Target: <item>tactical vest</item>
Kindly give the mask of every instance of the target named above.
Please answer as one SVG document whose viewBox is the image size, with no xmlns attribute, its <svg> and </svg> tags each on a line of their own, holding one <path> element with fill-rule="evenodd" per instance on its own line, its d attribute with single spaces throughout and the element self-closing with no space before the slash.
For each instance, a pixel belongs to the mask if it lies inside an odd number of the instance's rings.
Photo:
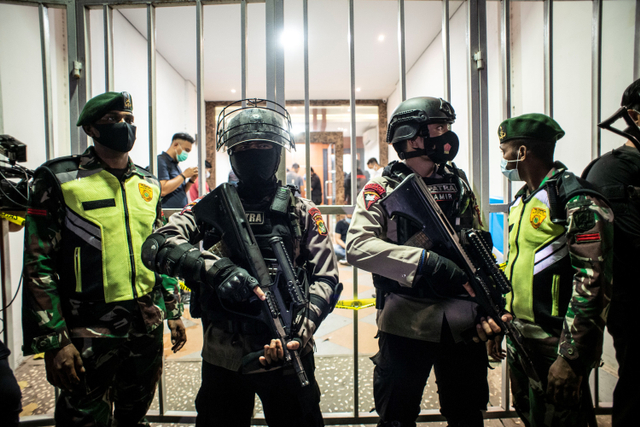
<svg viewBox="0 0 640 427">
<path fill-rule="evenodd" d="M 90 170 L 79 169 L 80 156 L 70 156 L 46 163 L 43 167 L 55 176 L 63 199 L 66 213 L 61 231 L 63 244 L 60 251 L 59 266 L 60 283 L 67 285 L 61 291 L 68 297 L 81 301 L 103 301 L 107 303 L 130 300 L 147 294 L 152 291 L 156 283 L 155 273 L 145 267 L 140 259 L 140 249 L 147 236 L 151 234 L 156 217 L 160 194 L 157 180 L 142 167 L 122 182 L 112 174 L 101 168 Z"/>
<path fill-rule="evenodd" d="M 566 204 L 574 197 L 581 194 L 591 194 L 602 197 L 582 180 L 578 180 L 573 174 L 561 169 L 552 177 L 546 180 L 536 191 L 525 197 L 525 187 L 516 195 L 516 199 L 511 205 L 509 215 L 509 251 L 506 274 L 512 284 L 513 291 L 507 295 L 507 307 L 517 318 L 536 323 L 549 330 L 560 330 L 572 295 L 574 270 L 571 263 L 565 226 Z"/>
<path fill-rule="evenodd" d="M 472 207 L 474 196 L 467 182 L 466 175 L 454 165 L 442 164 L 437 169 L 438 178 L 423 178 L 435 199 L 450 223 L 456 231 L 466 228 L 472 228 L 475 213 Z M 372 273 L 374 286 L 381 291 L 381 294 L 390 292 L 419 297 L 434 297 L 428 287 L 409 288 L 401 286 L 397 281 Z M 403 180 L 413 172 L 404 162 L 393 161 L 385 168 L 382 175 L 391 179 L 390 187 L 395 189 Z M 397 219 L 398 244 L 403 244 L 422 228 L 403 217 Z M 383 305 L 382 299 L 378 298 L 375 306 L 380 309 Z"/>
<path fill-rule="evenodd" d="M 300 248 L 301 236 L 304 231 L 300 227 L 303 222 L 297 217 L 293 204 L 296 198 L 294 198 L 276 206 L 272 199 L 255 205 L 243 203 L 246 216 L 266 264 L 273 279 L 277 270 L 275 259 L 269 240 L 275 236 L 281 237 L 291 260 L 293 260 L 294 267 L 302 283 L 307 284 L 307 277 L 302 277 L 306 272 L 300 262 L 306 258 L 302 253 L 306 248 Z M 266 331 L 266 327 L 262 324 L 256 322 L 245 316 L 230 313 L 222 307 L 215 291 L 209 287 L 202 287 L 195 297 L 198 301 L 192 309 L 192 317 L 202 317 L 206 321 L 220 325 L 229 332 L 239 332 L 247 334 L 259 334 Z M 220 230 L 207 230 L 207 241 L 212 243 L 220 240 Z M 244 302 L 235 305 L 234 310 L 242 313 L 256 311 L 249 307 L 249 303 Z M 293 186 L 279 187 L 279 191 L 287 187 L 289 195 L 293 190 Z M 295 253 L 300 253 L 299 257 L 295 259 Z M 205 241 L 205 247 L 211 247 Z M 307 294 L 308 289 L 304 289 Z"/>
</svg>

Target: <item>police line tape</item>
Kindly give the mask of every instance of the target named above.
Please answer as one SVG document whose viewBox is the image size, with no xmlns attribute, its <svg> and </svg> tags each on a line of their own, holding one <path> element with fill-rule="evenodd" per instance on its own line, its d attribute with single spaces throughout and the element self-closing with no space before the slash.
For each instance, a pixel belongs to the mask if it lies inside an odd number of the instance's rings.
<svg viewBox="0 0 640 427">
<path fill-rule="evenodd" d="M 340 300 L 336 303 L 336 308 L 344 309 L 357 310 L 375 306 L 375 298 L 368 298 L 366 299 Z"/>
<path fill-rule="evenodd" d="M 0 212 L 0 218 L 5 219 L 11 222 L 20 226 L 24 225 L 25 218 L 15 215 L 9 214 L 4 212 Z"/>
</svg>

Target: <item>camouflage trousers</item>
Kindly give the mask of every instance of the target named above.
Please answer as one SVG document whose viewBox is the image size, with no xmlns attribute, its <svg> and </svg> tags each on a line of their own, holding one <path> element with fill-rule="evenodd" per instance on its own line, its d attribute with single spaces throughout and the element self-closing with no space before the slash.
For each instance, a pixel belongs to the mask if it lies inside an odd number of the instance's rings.
<svg viewBox="0 0 640 427">
<path fill-rule="evenodd" d="M 81 354 L 86 373 L 81 374 L 81 383 L 71 391 L 62 391 L 56 405 L 55 416 L 56 426 L 94 426 L 98 427 L 121 426 L 148 426 L 145 416 L 152 401 L 159 378 L 161 374 L 163 345 L 163 327 L 161 326 L 149 333 L 130 331 L 128 338 L 86 338 L 72 339 L 73 343 Z"/>
<path fill-rule="evenodd" d="M 524 339 L 535 368 L 542 382 L 543 394 L 531 387 L 530 381 L 519 361 L 520 355 L 507 337 L 507 343 L 510 353 L 508 360 L 510 371 L 510 378 L 515 410 L 527 427 L 580 427 L 587 426 L 588 418 L 593 412 L 589 394 L 583 393 L 579 405 L 571 408 L 559 406 L 548 400 L 545 394 L 549 369 L 557 358 L 557 350 L 559 341 L 558 337 L 550 336 L 544 339 Z M 588 386 L 588 374 L 583 380 L 583 386 Z M 515 361 L 510 355 L 514 355 Z"/>
</svg>

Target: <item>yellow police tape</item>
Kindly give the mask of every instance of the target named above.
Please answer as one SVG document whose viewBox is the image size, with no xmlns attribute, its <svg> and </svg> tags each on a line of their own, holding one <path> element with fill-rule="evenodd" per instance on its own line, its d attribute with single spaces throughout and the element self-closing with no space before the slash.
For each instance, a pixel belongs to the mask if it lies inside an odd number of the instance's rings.
<svg viewBox="0 0 640 427">
<path fill-rule="evenodd" d="M 336 308 L 358 310 L 365 308 L 371 307 L 375 305 L 375 298 L 369 298 L 367 299 L 340 300 L 336 303 Z"/>
<path fill-rule="evenodd" d="M 184 281 L 180 280 L 179 283 L 180 289 L 185 291 L 187 292 L 191 292 L 191 290 L 190 288 L 186 286 Z"/>
<path fill-rule="evenodd" d="M 5 219 L 11 222 L 20 226 L 23 226 L 25 219 L 22 217 L 16 215 L 12 215 L 4 212 L 0 212 L 0 218 Z"/>
</svg>

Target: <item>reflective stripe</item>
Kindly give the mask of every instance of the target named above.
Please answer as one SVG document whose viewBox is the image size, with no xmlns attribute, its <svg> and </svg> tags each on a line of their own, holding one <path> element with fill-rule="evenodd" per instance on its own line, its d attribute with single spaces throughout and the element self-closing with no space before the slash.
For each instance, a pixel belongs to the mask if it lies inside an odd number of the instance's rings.
<svg viewBox="0 0 640 427">
<path fill-rule="evenodd" d="M 65 218 L 65 225 L 69 230 L 73 232 L 79 237 L 90 245 L 99 250 L 102 250 L 101 240 L 97 237 L 90 234 L 83 229 L 73 223 L 68 214 Z"/>
<path fill-rule="evenodd" d="M 549 202 L 548 193 L 545 187 L 542 189 L 533 194 L 533 197 L 548 207 L 549 207 Z"/>
<path fill-rule="evenodd" d="M 81 269 L 81 261 L 80 254 L 81 250 L 80 246 L 75 248 L 74 257 L 74 267 L 76 279 L 76 290 L 77 294 L 82 292 Z"/>
<path fill-rule="evenodd" d="M 544 270 L 551 265 L 565 257 L 568 254 L 567 237 L 563 234 L 543 249 L 539 250 L 535 255 L 534 275 Z"/>
<path fill-rule="evenodd" d="M 68 208 L 66 208 L 66 217 L 76 226 L 81 228 L 85 231 L 93 236 L 101 241 L 101 233 L 100 228 L 88 222 L 74 212 Z"/>
<path fill-rule="evenodd" d="M 538 274 L 546 269 L 550 266 L 561 260 L 568 255 L 568 246 L 565 245 L 564 247 L 539 263 L 536 263 L 534 267 L 534 275 Z"/>
</svg>

